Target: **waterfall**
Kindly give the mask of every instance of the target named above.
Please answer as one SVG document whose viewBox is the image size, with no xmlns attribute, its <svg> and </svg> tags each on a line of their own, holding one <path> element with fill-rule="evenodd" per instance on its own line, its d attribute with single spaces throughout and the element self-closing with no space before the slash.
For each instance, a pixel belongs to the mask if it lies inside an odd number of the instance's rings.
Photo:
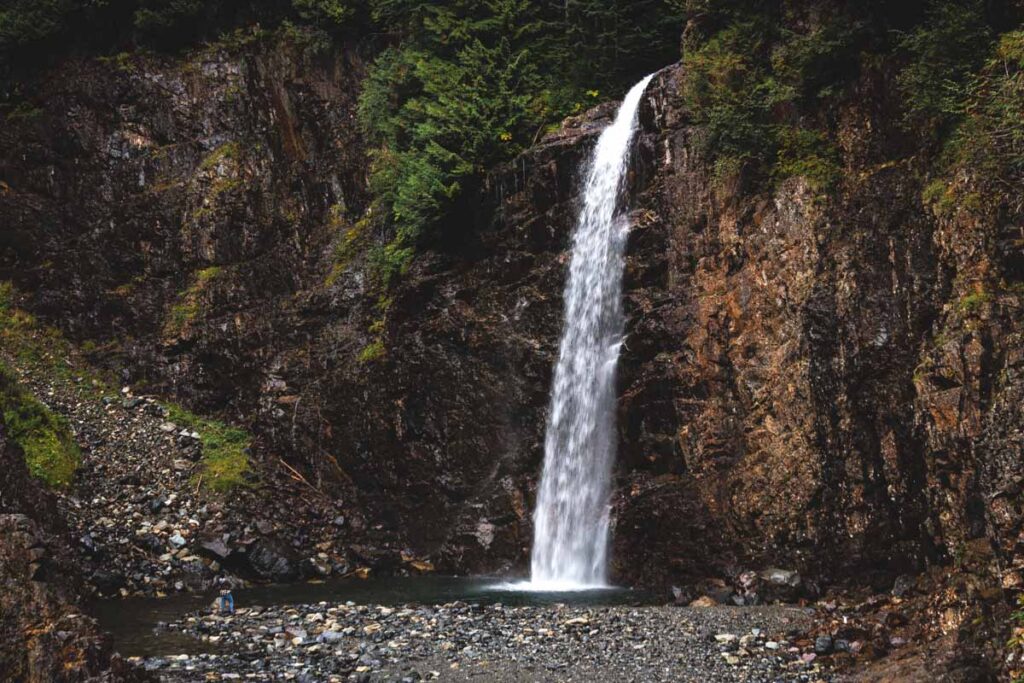
<svg viewBox="0 0 1024 683">
<path fill-rule="evenodd" d="M 545 443 L 544 465 L 534 518 L 534 540 L 531 562 L 531 584 L 537 588 L 566 589 L 606 585 L 610 481 L 616 446 L 615 406 L 616 400 L 615 371 L 625 326 L 620 295 L 628 221 L 617 209 L 637 124 L 637 110 L 643 93 L 652 76 L 648 76 L 628 91 L 613 123 L 603 131 L 592 154 L 584 188 L 583 205 L 573 237 L 570 269 L 564 295 L 565 321 L 553 383 Z"/>
</svg>

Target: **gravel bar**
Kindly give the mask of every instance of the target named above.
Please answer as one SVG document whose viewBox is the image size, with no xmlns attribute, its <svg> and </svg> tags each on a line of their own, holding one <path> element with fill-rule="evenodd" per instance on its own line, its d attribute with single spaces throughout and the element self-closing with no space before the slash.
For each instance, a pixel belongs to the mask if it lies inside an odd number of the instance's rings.
<svg viewBox="0 0 1024 683">
<path fill-rule="evenodd" d="M 809 612 L 795 607 L 711 608 L 654 607 L 512 606 L 453 603 L 444 605 L 393 607 L 324 602 L 311 605 L 240 609 L 233 615 L 216 614 L 212 609 L 164 626 L 169 631 L 188 634 L 216 648 L 216 653 L 147 658 L 138 661 L 166 681 L 273 680 L 318 681 L 704 681 L 830 681 L 834 679 L 805 633 L 812 621 Z"/>
</svg>

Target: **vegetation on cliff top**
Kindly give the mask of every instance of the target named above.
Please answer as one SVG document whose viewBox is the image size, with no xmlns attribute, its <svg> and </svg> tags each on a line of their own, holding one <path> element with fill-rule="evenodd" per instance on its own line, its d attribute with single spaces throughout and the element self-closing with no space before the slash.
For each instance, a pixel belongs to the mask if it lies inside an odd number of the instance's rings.
<svg viewBox="0 0 1024 683">
<path fill-rule="evenodd" d="M 894 74 L 901 99 L 896 105 L 910 139 L 920 148 L 942 150 L 932 159 L 938 178 L 927 189 L 923 198 L 940 212 L 959 206 L 979 205 L 981 198 L 958 194 L 949 182 L 957 170 L 974 177 L 973 185 L 1011 187 L 1024 167 L 1024 126 L 1020 114 L 1024 106 L 1021 70 L 1022 40 L 1019 28 L 1024 8 L 1012 2 L 921 0 L 893 5 L 858 3 L 753 2 L 749 0 L 692 0 L 687 3 L 687 26 L 684 36 L 685 85 L 683 93 L 696 123 L 701 126 L 704 150 L 715 163 L 718 177 L 743 176 L 748 190 L 759 191 L 786 177 L 802 176 L 820 193 L 828 196 L 842 178 L 838 113 L 839 106 L 861 96 L 857 91 L 865 75 L 886 78 Z"/>
<path fill-rule="evenodd" d="M 580 0 L 557 6 L 519 0 L 453 1 L 374 0 L 370 4 L 374 22 L 395 32 L 399 39 L 378 56 L 365 83 L 358 110 L 362 124 L 374 146 L 371 189 L 375 198 L 374 218 L 392 238 L 374 258 L 385 285 L 406 268 L 419 241 L 450 232 L 448 225 L 463 210 L 471 210 L 476 191 L 488 169 L 515 156 L 538 137 L 546 126 L 588 106 L 602 93 L 618 95 L 641 74 L 678 59 L 677 34 L 683 16 L 677 2 L 660 0 L 626 3 Z"/>
<path fill-rule="evenodd" d="M 801 111 L 835 92 L 849 76 L 845 66 L 854 43 L 856 24 L 830 22 L 801 34 L 784 30 L 779 22 L 770 21 L 760 9 L 735 8 L 713 17 L 704 15 L 705 27 L 693 23 L 686 37 L 685 60 L 687 67 L 684 95 L 696 121 L 704 127 L 703 148 L 716 159 L 716 174 L 720 177 L 746 171 L 758 180 L 781 179 L 794 175 L 805 176 L 817 190 L 827 190 L 839 179 L 838 152 L 826 133 Z"/>
<path fill-rule="evenodd" d="M 164 49 L 175 49 L 201 41 L 214 39 L 238 26 L 257 25 L 272 27 L 287 22 L 294 22 L 325 33 L 353 30 L 359 22 L 359 12 L 365 12 L 364 3 L 357 0 L 243 0 L 239 2 L 192 0 L 126 0 L 119 2 L 64 0 L 9 0 L 0 5 L 0 57 L 44 59 L 48 56 L 78 49 L 88 52 L 113 53 L 130 46 Z"/>
<path fill-rule="evenodd" d="M 942 107 L 936 111 L 944 126 L 952 131 L 942 138 L 944 143 L 938 166 L 938 177 L 926 187 L 923 198 L 938 215 L 948 215 L 958 208 L 973 211 L 1002 211 L 1011 216 L 1024 215 L 1024 198 L 1018 190 L 1024 180 L 1024 38 L 1024 31 L 1017 30 L 1002 34 L 995 42 L 989 42 L 980 69 L 945 91 Z"/>
<path fill-rule="evenodd" d="M 720 177 L 742 173 L 756 189 L 792 176 L 803 176 L 818 193 L 827 194 L 838 185 L 842 168 L 833 110 L 851 91 L 861 72 L 884 62 L 896 64 L 908 129 L 916 135 L 954 141 L 988 130 L 990 157 L 1000 156 L 1016 122 L 1012 73 L 996 84 L 994 67 L 984 65 L 994 39 L 1017 21 L 1012 2 L 921 0 L 892 6 L 737 0 L 648 0 L 638 3 L 580 0 L 556 6 L 517 0 L 440 2 L 415 0 L 351 0 L 331 3 L 295 2 L 296 20 L 341 27 L 369 26 L 385 35 L 364 86 L 359 105 L 360 119 L 374 148 L 371 189 L 376 202 L 369 216 L 380 239 L 370 260 L 384 286 L 403 273 L 421 241 L 445 236 L 471 207 L 486 170 L 517 155 L 549 125 L 607 95 L 618 95 L 638 76 L 678 58 L 677 36 L 685 25 L 683 52 L 687 67 L 684 92 Z M 968 112 L 983 112 L 970 131 L 958 126 Z M 1011 33 L 1001 39 L 1004 67 L 1014 46 Z"/>
<path fill-rule="evenodd" d="M 372 0 L 367 4 L 369 24 L 387 32 L 390 38 L 373 61 L 359 100 L 359 120 L 371 144 L 370 189 L 374 199 L 370 211 L 342 236 L 328 283 L 334 282 L 356 243 L 370 233 L 376 236 L 367 258 L 381 295 L 377 304 L 382 316 L 369 331 L 373 338 L 357 356 L 363 365 L 384 358 L 383 321 L 387 308 L 386 290 L 406 271 L 421 243 L 450 236 L 473 210 L 487 170 L 522 153 L 550 125 L 597 102 L 602 93 L 618 95 L 641 74 L 677 60 L 682 10 L 678 0 L 645 0 L 630 3 L 578 0 L 557 6 L 523 0 L 448 1 Z"/>
<path fill-rule="evenodd" d="M 247 0 L 237 3 L 190 0 L 129 0 L 120 3 L 10 0 L 0 10 L 0 81 L 5 81 L 11 115 L 32 109 L 11 80 L 14 71 L 70 50 L 112 54 L 125 48 L 173 49 L 231 34 L 239 26 L 313 34 L 319 46 L 338 40 L 359 43 L 374 58 L 358 105 L 361 121 L 374 149 L 371 188 L 376 203 L 369 215 L 379 242 L 370 261 L 385 286 L 404 271 L 422 241 L 445 236 L 471 209 L 485 172 L 531 144 L 547 126 L 605 96 L 616 96 L 641 75 L 680 58 L 679 34 L 687 67 L 684 91 L 719 177 L 741 175 L 757 190 L 793 175 L 803 176 L 823 195 L 839 183 L 841 167 L 835 105 L 852 96 L 858 76 L 883 64 L 897 75 L 908 132 L 944 147 L 943 168 L 977 168 L 1002 184 L 1013 180 L 1021 165 L 1020 4 L 1011 0 L 912 0 L 901 3 L 817 3 L 798 0 L 677 0 L 532 2 L 528 0 Z M 930 188 L 932 203 L 940 208 L 953 202 L 947 183 Z"/>
</svg>

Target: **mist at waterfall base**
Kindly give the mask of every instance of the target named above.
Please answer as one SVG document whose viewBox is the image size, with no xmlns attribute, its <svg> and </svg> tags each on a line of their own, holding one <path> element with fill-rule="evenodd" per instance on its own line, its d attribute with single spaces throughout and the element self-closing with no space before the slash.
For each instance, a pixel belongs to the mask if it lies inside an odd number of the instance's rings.
<svg viewBox="0 0 1024 683">
<path fill-rule="evenodd" d="M 573 237 L 570 266 L 564 297 L 565 320 L 553 382 L 546 435 L 544 463 L 535 512 L 530 581 L 498 586 L 538 592 L 567 592 L 608 588 L 607 574 L 610 515 L 610 483 L 616 448 L 616 368 L 623 337 L 622 280 L 628 223 L 620 202 L 637 125 L 637 114 L 642 95 L 653 75 L 649 75 L 634 86 L 625 97 L 612 124 L 602 132 L 593 151 L 583 188 L 583 204 Z"/>
</svg>

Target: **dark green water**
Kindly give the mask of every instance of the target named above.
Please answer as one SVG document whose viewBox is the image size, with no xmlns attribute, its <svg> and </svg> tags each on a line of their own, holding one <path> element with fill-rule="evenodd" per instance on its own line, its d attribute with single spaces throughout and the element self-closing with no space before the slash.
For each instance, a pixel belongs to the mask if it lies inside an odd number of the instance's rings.
<svg viewBox="0 0 1024 683">
<path fill-rule="evenodd" d="M 233 591 L 236 607 L 314 604 L 322 601 L 395 606 L 410 604 L 441 604 L 457 601 L 482 604 L 500 603 L 511 606 L 556 604 L 593 605 L 630 605 L 653 604 L 657 602 L 650 594 L 623 588 L 607 588 L 565 592 L 549 592 L 524 590 L 521 584 L 503 583 L 501 579 L 433 576 L 368 579 L 342 579 L 320 582 L 260 586 Z M 99 619 L 101 626 L 113 636 L 115 649 L 125 656 L 156 656 L 211 651 L 211 647 L 185 635 L 161 630 L 158 624 L 171 622 L 211 605 L 217 594 L 204 595 L 182 595 L 163 598 L 135 598 L 100 601 L 93 605 L 91 611 Z"/>
</svg>

